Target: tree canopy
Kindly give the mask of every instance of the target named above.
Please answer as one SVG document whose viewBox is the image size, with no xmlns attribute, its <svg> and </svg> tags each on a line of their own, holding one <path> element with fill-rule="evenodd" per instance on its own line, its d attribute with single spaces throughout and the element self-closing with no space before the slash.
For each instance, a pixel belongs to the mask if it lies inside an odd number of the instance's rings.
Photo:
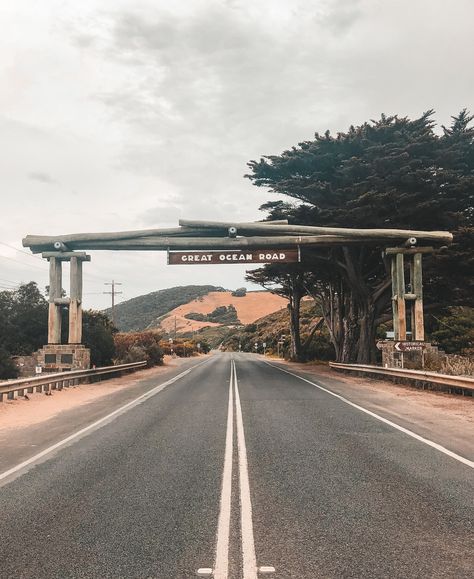
<svg viewBox="0 0 474 579">
<path fill-rule="evenodd" d="M 250 172 L 247 176 L 255 185 L 291 199 L 272 201 L 261 206 L 271 219 L 289 218 L 290 223 L 361 228 L 401 228 L 447 230 L 454 233 L 454 243 L 449 249 L 425 260 L 425 294 L 428 306 L 473 305 L 474 239 L 474 130 L 470 125 L 472 118 L 465 109 L 454 117 L 450 126 L 437 132 L 431 109 L 415 120 L 404 117 L 382 115 L 380 119 L 368 122 L 333 136 L 328 130 L 323 134 L 316 133 L 314 140 L 302 142 L 278 155 L 270 155 L 249 163 Z M 303 254 L 306 272 L 306 291 L 322 302 L 325 318 L 339 360 L 366 362 L 375 361 L 375 331 L 378 324 L 389 319 L 390 285 L 387 263 L 381 259 L 381 247 L 345 247 L 328 250 L 305 250 Z M 265 267 L 270 280 L 275 271 Z"/>
</svg>

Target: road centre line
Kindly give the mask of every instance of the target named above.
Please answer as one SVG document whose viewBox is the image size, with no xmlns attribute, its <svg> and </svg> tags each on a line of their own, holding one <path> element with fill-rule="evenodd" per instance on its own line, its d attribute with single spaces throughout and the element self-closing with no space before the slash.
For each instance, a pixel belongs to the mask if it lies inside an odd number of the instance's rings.
<svg viewBox="0 0 474 579">
<path fill-rule="evenodd" d="M 101 426 L 113 421 L 119 416 L 134 407 L 144 402 L 160 392 L 165 388 L 187 375 L 193 370 L 211 360 L 207 359 L 177 375 L 173 378 L 155 387 L 151 390 L 143 394 L 112 412 L 89 425 L 72 434 L 17 465 L 0 474 L 0 483 L 6 479 L 14 475 L 21 476 L 23 470 L 46 458 L 50 454 L 77 439 Z"/>
<path fill-rule="evenodd" d="M 242 414 L 235 361 L 232 360 L 234 379 L 236 414 L 237 442 L 238 450 L 239 477 L 240 495 L 241 519 L 242 557 L 243 559 L 243 579 L 257 579 L 257 568 L 253 529 L 252 512 L 246 447 Z"/>
<path fill-rule="evenodd" d="M 229 381 L 229 392 L 225 450 L 220 507 L 218 522 L 216 554 L 215 558 L 214 573 L 213 575 L 214 579 L 227 579 L 228 575 L 229 555 L 229 547 L 231 512 L 232 472 L 233 450 L 233 364 L 231 359 L 231 369 Z"/>
<path fill-rule="evenodd" d="M 359 405 L 354 403 L 342 396 L 330 390 L 296 374 L 266 361 L 263 361 L 268 365 L 290 375 L 310 384 L 349 405 L 365 413 L 411 437 L 437 450 L 471 468 L 474 468 L 474 462 L 453 452 L 439 444 L 423 437 L 410 430 L 395 423 Z"/>
</svg>

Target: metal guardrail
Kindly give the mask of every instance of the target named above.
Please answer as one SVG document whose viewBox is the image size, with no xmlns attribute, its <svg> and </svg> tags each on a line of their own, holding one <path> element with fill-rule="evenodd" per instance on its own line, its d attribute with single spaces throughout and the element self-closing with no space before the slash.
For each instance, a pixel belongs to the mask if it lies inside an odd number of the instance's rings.
<svg viewBox="0 0 474 579">
<path fill-rule="evenodd" d="M 353 364 L 346 364 L 330 362 L 330 367 L 338 370 L 351 371 L 366 374 L 379 375 L 391 378 L 401 378 L 420 383 L 426 383 L 441 387 L 440 390 L 457 391 L 461 391 L 470 395 L 474 395 L 474 378 L 463 376 L 458 376 L 415 370 L 392 368 L 386 368 L 378 366 Z"/>
<path fill-rule="evenodd" d="M 18 396 L 25 396 L 25 389 L 28 393 L 39 392 L 49 392 L 56 389 L 61 390 L 62 388 L 76 385 L 86 380 L 95 381 L 94 379 L 102 376 L 136 370 L 147 366 L 147 361 L 141 361 L 132 363 L 82 370 L 42 374 L 38 376 L 0 382 L 0 402 L 2 402 L 5 394 L 11 400 Z"/>
</svg>

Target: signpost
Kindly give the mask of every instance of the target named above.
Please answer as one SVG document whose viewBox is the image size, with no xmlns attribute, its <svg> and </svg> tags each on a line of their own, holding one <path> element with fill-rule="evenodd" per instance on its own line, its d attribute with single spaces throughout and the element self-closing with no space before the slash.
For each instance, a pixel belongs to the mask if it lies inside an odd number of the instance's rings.
<svg viewBox="0 0 474 579">
<path fill-rule="evenodd" d="M 426 343 L 419 341 L 400 341 L 395 343 L 394 347 L 396 351 L 401 352 L 418 351 L 426 349 Z"/>
<path fill-rule="evenodd" d="M 268 248 L 260 249 L 238 250 L 234 251 L 230 250 L 211 250 L 207 251 L 203 250 L 195 251 L 168 251 L 168 264 L 173 265 L 188 265 L 201 264 L 208 265 L 213 264 L 266 263 L 296 263 L 300 261 L 300 252 L 297 246 L 292 248 L 282 248 L 274 249 Z"/>
</svg>

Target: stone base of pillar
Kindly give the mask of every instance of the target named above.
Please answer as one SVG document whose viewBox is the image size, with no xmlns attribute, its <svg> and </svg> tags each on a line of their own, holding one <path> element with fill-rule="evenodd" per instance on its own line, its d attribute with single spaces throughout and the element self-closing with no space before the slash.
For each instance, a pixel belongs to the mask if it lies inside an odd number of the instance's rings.
<svg viewBox="0 0 474 579">
<path fill-rule="evenodd" d="M 36 354 L 37 365 L 42 367 L 44 372 L 58 372 L 76 370 L 84 370 L 90 368 L 90 350 L 83 345 L 67 344 L 63 345 L 49 344 L 40 349 Z"/>
<path fill-rule="evenodd" d="M 379 346 L 382 352 L 382 366 L 389 368 L 401 368 L 419 370 L 423 370 L 428 359 L 431 361 L 440 357 L 445 357 L 445 353 L 439 350 L 438 347 L 428 342 L 411 342 L 409 341 L 399 342 L 391 340 L 379 342 Z"/>
</svg>

